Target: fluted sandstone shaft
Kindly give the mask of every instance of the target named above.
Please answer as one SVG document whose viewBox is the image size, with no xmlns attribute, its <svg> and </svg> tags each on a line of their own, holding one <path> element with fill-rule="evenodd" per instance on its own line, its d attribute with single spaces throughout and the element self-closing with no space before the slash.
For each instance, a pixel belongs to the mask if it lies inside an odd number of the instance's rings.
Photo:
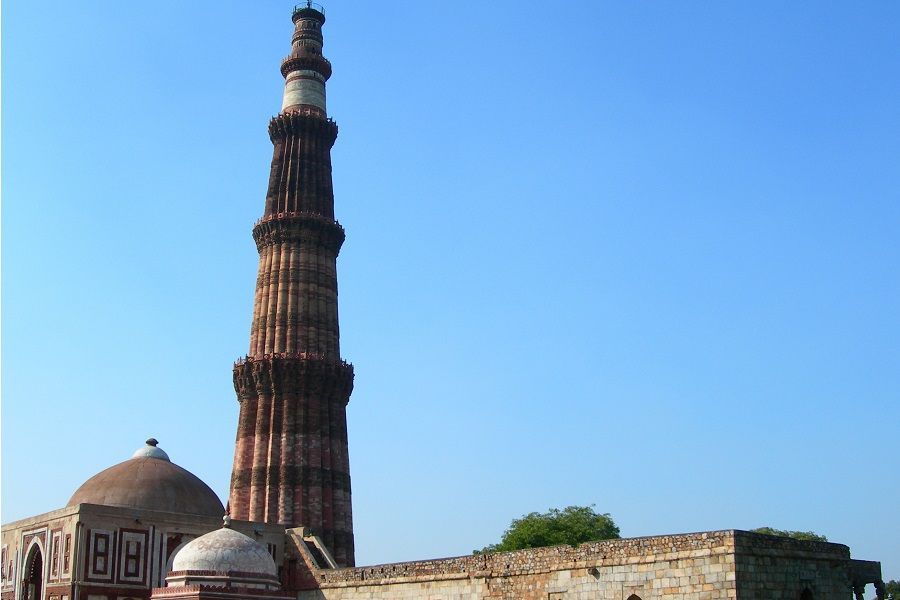
<svg viewBox="0 0 900 600">
<path fill-rule="evenodd" d="M 281 113 L 270 122 L 269 133 L 274 150 L 263 216 L 252 231 L 260 257 L 256 286 L 248 355 L 234 366 L 234 379 L 240 410 L 230 496 L 230 512 L 235 518 L 311 527 L 322 537 L 340 566 L 352 566 L 354 562 L 346 409 L 353 384 L 353 368 L 340 358 L 337 298 L 336 261 L 345 233 L 334 217 L 330 151 L 337 137 L 337 127 L 325 111 L 325 85 L 332 68 L 321 53 L 323 13 L 309 5 L 295 9 L 291 54 L 282 62 L 285 87 Z"/>
</svg>

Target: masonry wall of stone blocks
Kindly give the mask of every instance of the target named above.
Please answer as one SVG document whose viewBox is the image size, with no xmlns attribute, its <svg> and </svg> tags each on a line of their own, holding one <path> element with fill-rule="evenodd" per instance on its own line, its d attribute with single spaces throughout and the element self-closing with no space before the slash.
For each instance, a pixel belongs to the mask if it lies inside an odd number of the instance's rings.
<svg viewBox="0 0 900 600">
<path fill-rule="evenodd" d="M 634 595 L 644 600 L 652 598 L 678 598 L 682 600 L 716 600 L 736 597 L 733 532 L 722 531 L 705 533 L 605 541 L 584 544 L 575 548 L 565 546 L 353 569 L 343 569 L 318 573 L 319 589 L 301 593 L 300 600 L 381 600 L 407 598 L 427 598 L 431 600 L 483 599 L 510 600 L 586 599 L 625 600 Z"/>
<path fill-rule="evenodd" d="M 643 600 L 798 599 L 807 588 L 816 600 L 848 600 L 851 595 L 852 564 L 847 547 L 840 544 L 805 542 L 730 530 L 712 532 L 605 541 L 584 544 L 574 548 L 566 546 L 358 568 L 315 571 L 318 589 L 299 592 L 299 600 L 395 600 L 410 599 L 447 600 Z"/>
<path fill-rule="evenodd" d="M 749 598 L 765 600 L 799 599 L 806 589 L 813 598 L 851 598 L 852 589 L 849 547 L 840 544 L 817 542 L 805 542 L 742 531 L 735 531 L 735 568 L 740 598 Z"/>
</svg>

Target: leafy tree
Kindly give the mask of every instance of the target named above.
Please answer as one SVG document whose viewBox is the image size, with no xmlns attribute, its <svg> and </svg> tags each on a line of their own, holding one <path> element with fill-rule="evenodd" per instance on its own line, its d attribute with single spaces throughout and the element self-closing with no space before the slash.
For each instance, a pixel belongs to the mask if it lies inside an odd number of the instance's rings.
<svg viewBox="0 0 900 600">
<path fill-rule="evenodd" d="M 609 539 L 616 539 L 620 537 L 620 531 L 608 513 L 600 514 L 596 513 L 592 506 L 570 506 L 563 509 L 551 509 L 545 513 L 533 512 L 513 521 L 503 535 L 499 543 L 487 546 L 481 550 L 474 550 L 476 554 L 492 552 L 500 552 L 531 548 L 568 544 L 574 546 L 584 542 Z"/>
<path fill-rule="evenodd" d="M 900 581 L 895 580 L 891 580 L 885 583 L 885 594 L 888 600 L 900 600 Z"/>
<path fill-rule="evenodd" d="M 760 527 L 752 530 L 752 532 L 776 536 L 787 537 L 799 540 L 808 541 L 819 541 L 826 542 L 827 540 L 826 536 L 820 535 L 810 531 L 799 531 L 781 530 L 769 527 Z"/>
</svg>

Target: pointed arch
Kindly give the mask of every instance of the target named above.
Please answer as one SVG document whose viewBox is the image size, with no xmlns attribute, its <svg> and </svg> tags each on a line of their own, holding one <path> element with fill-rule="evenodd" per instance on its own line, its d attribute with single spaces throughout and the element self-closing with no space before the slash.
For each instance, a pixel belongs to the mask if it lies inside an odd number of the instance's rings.
<svg viewBox="0 0 900 600">
<path fill-rule="evenodd" d="M 39 539 L 35 538 L 29 546 L 25 554 L 25 559 L 23 564 L 22 577 L 23 584 L 22 593 L 22 600 L 43 600 L 44 584 L 44 572 L 45 568 L 43 547 Z"/>
<path fill-rule="evenodd" d="M 642 600 L 641 597 L 635 594 L 631 594 L 627 599 L 628 600 Z"/>
</svg>

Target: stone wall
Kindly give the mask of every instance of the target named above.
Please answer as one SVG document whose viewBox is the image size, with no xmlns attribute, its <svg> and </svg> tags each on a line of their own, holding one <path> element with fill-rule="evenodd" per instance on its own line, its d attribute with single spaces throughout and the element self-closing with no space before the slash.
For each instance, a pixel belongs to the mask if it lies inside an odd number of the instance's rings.
<svg viewBox="0 0 900 600">
<path fill-rule="evenodd" d="M 590 599 L 625 600 L 634 595 L 643 599 L 669 597 L 685 600 L 736 598 L 733 531 L 704 533 L 604 541 L 584 544 L 576 548 L 566 546 L 349 569 L 317 572 L 320 589 L 301 593 L 300 600 L 378 600 L 414 598 L 433 600 L 487 599 L 506 600 L 585 600 Z"/>
<path fill-rule="evenodd" d="M 566 546 L 344 569 L 314 571 L 319 589 L 299 592 L 299 600 L 477 600 L 649 600 L 653 599 L 694 600 L 740 599 L 764 600 L 799 599 L 806 589 L 815 600 L 848 600 L 851 596 L 853 564 L 847 547 L 839 544 L 799 541 L 732 530 L 586 543 L 575 548 Z"/>
<path fill-rule="evenodd" d="M 850 555 L 849 547 L 840 544 L 817 542 L 806 542 L 736 530 L 735 534 L 736 574 L 740 598 L 783 600 L 796 600 L 806 591 L 813 598 L 850 598 L 852 589 L 851 572 L 848 568 Z"/>
</svg>

